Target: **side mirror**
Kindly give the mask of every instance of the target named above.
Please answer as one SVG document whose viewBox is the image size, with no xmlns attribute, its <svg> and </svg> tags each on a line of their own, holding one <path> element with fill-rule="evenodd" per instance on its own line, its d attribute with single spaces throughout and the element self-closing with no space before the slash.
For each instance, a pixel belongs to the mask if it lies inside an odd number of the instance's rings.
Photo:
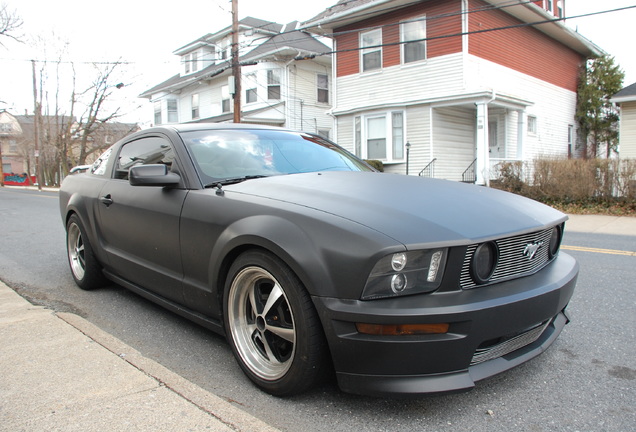
<svg viewBox="0 0 636 432">
<path fill-rule="evenodd" d="M 168 166 L 161 164 L 150 164 L 146 165 L 140 165 L 132 167 L 129 172 L 129 183 L 133 186 L 159 186 L 163 187 L 168 186 L 177 186 L 180 182 L 180 176 L 177 174 L 168 170 Z"/>
</svg>

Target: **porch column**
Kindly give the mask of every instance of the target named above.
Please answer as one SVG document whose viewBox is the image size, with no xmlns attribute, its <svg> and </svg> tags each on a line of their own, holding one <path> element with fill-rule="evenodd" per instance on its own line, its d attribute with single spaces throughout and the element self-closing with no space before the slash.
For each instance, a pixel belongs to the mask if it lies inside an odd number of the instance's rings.
<svg viewBox="0 0 636 432">
<path fill-rule="evenodd" d="M 516 159 L 523 161 L 523 152 L 525 143 L 525 139 L 527 127 L 527 116 L 525 110 L 517 110 L 517 146 Z"/>
<path fill-rule="evenodd" d="M 476 161 L 475 165 L 476 181 L 476 185 L 482 185 L 489 186 L 489 146 L 488 117 L 488 104 L 485 102 L 480 102 L 476 104 L 477 111 L 476 152 Z"/>
</svg>

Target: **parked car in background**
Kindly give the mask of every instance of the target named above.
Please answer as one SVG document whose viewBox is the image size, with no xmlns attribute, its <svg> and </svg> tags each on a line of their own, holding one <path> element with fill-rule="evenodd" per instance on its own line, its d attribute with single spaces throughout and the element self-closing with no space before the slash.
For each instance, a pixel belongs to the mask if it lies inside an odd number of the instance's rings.
<svg viewBox="0 0 636 432">
<path fill-rule="evenodd" d="M 66 177 L 60 191 L 60 210 L 67 233 L 67 251 L 72 276 L 81 289 L 93 289 L 112 281 L 226 336 L 241 368 L 258 387 L 280 397 L 305 391 L 333 368 L 342 391 L 369 395 L 417 394 L 471 389 L 477 381 L 506 370 L 540 354 L 554 341 L 568 320 L 565 311 L 575 286 L 579 265 L 559 249 L 567 216 L 551 208 L 513 194 L 455 182 L 379 173 L 337 145 L 316 135 L 256 125 L 193 124 L 152 128 L 138 132 L 113 145 L 87 171 Z"/>
</svg>

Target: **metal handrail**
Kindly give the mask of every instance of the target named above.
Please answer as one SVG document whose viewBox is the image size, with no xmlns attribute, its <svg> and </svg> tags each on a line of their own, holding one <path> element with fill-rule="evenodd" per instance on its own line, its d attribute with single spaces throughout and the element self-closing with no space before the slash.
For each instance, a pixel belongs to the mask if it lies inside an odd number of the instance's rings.
<svg viewBox="0 0 636 432">
<path fill-rule="evenodd" d="M 438 158 L 433 158 L 420 172 L 418 175 L 423 177 L 434 178 L 434 164 L 437 159 Z"/>
<path fill-rule="evenodd" d="M 476 172 L 475 168 L 476 162 L 477 159 L 475 159 L 462 174 L 462 182 L 469 183 L 475 183 L 476 181 Z"/>
</svg>

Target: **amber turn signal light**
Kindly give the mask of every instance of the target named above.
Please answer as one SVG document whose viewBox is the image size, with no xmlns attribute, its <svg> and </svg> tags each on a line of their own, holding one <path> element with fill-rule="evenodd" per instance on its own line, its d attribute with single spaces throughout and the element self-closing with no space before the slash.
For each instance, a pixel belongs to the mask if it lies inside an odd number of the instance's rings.
<svg viewBox="0 0 636 432">
<path fill-rule="evenodd" d="M 404 335 L 441 334 L 447 333 L 449 328 L 449 323 L 425 324 L 400 324 L 386 325 L 362 323 L 356 323 L 356 328 L 359 333 L 373 335 L 395 335 L 399 336 Z"/>
</svg>

